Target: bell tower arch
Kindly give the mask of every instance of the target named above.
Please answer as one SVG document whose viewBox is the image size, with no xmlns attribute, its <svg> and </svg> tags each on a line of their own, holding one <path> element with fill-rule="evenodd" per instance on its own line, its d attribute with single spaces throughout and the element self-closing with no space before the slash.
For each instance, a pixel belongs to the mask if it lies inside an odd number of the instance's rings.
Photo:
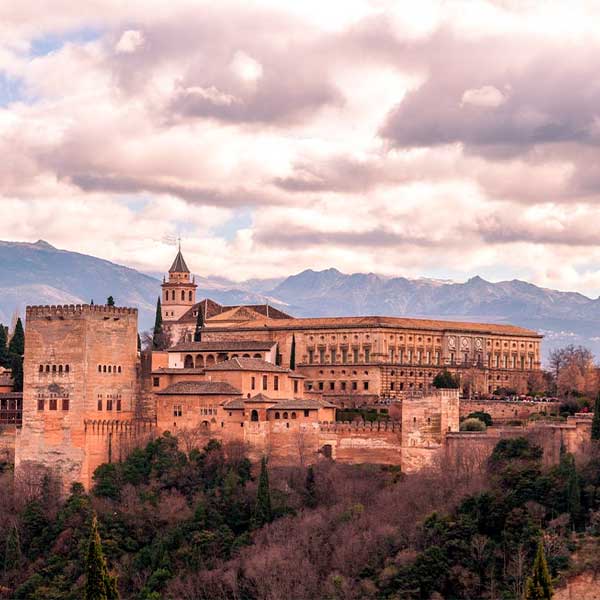
<svg viewBox="0 0 600 600">
<path fill-rule="evenodd" d="M 196 304 L 196 292 L 197 286 L 194 278 L 190 273 L 179 246 L 178 252 L 168 274 L 168 279 L 164 278 L 161 286 L 162 290 L 162 295 L 161 300 L 163 321 L 177 321 L 191 308 Z"/>
</svg>

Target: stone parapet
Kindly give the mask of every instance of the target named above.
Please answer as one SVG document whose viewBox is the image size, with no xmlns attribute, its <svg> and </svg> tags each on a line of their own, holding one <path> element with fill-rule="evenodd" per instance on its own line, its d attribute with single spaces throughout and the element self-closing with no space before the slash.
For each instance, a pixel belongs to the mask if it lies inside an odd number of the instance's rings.
<svg viewBox="0 0 600 600">
<path fill-rule="evenodd" d="M 380 431 L 383 432 L 401 432 L 402 428 L 401 422 L 397 421 L 376 421 L 372 422 L 364 421 L 346 421 L 342 422 L 320 422 L 320 428 L 322 432 L 337 432 L 360 431 L 371 432 L 376 433 Z"/>
<path fill-rule="evenodd" d="M 109 316 L 132 315 L 137 315 L 137 309 L 135 308 L 100 305 L 79 304 L 75 305 L 51 305 L 29 306 L 26 309 L 26 320 L 46 318 L 72 317 L 80 315 L 98 315 Z"/>
</svg>

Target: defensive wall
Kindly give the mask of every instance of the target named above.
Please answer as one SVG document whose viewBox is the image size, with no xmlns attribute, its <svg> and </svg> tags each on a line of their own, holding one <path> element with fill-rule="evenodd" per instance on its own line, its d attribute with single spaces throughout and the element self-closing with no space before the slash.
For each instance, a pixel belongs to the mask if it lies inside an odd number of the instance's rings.
<svg viewBox="0 0 600 600">
<path fill-rule="evenodd" d="M 492 400 L 472 400 L 464 399 L 460 401 L 460 416 L 465 417 L 474 412 L 486 412 L 490 415 L 494 424 L 500 424 L 515 420 L 525 420 L 535 414 L 545 413 L 547 415 L 559 415 L 560 402 L 539 402 Z"/>
</svg>

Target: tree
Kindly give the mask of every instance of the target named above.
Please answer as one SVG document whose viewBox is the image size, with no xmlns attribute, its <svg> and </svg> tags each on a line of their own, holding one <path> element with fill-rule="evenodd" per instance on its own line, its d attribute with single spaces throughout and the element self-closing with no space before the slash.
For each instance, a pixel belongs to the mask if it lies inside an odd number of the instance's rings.
<svg viewBox="0 0 600 600">
<path fill-rule="evenodd" d="M 307 507 L 311 508 L 315 508 L 318 502 L 317 499 L 317 494 L 315 476 L 313 467 L 309 465 L 307 473 L 305 484 L 305 503 Z"/>
<path fill-rule="evenodd" d="M 545 556 L 542 539 L 539 542 L 531 576 L 527 580 L 525 591 L 525 600 L 551 600 L 553 594 L 553 590 L 550 576 Z"/>
<path fill-rule="evenodd" d="M 194 336 L 194 342 L 201 342 L 202 332 L 204 325 L 202 306 L 198 304 L 198 309 L 196 325 Z"/>
<path fill-rule="evenodd" d="M 591 435 L 591 439 L 595 441 L 600 441 L 600 391 L 596 397 L 594 409 L 594 413 L 592 422 Z"/>
<path fill-rule="evenodd" d="M 10 358 L 7 345 L 7 331 L 4 325 L 0 322 L 0 367 L 4 367 L 6 368 L 10 367 Z"/>
<path fill-rule="evenodd" d="M 86 558 L 85 571 L 86 579 L 84 589 L 84 600 L 116 600 L 119 598 L 115 579 L 109 575 L 105 559 L 103 555 L 101 539 L 98 531 L 97 518 L 93 514 L 91 526 L 91 531 Z"/>
<path fill-rule="evenodd" d="M 23 392 L 23 357 L 15 354 L 11 356 L 11 367 L 13 383 L 13 388 L 15 392 Z"/>
<path fill-rule="evenodd" d="M 107 298 L 107 306 L 113 307 L 114 305 L 115 307 L 115 301 L 112 295 Z"/>
<path fill-rule="evenodd" d="M 290 370 L 295 370 L 296 366 L 296 346 L 295 335 L 293 335 L 291 344 L 290 359 Z"/>
<path fill-rule="evenodd" d="M 483 421 L 478 418 L 473 417 L 469 417 L 460 423 L 460 431 L 480 432 L 486 430 L 486 425 Z"/>
<path fill-rule="evenodd" d="M 21 319 L 18 317 L 16 324 L 14 332 L 12 337 L 8 346 L 8 350 L 9 354 L 24 356 L 25 336 L 24 331 Z"/>
<path fill-rule="evenodd" d="M 137 346 L 138 352 L 141 352 L 142 350 L 142 344 L 141 339 L 139 333 L 137 335 Z"/>
<path fill-rule="evenodd" d="M 458 380 L 447 370 L 444 370 L 436 375 L 433 381 L 433 386 L 436 388 L 457 389 L 459 386 Z"/>
<path fill-rule="evenodd" d="M 272 520 L 272 509 L 267 466 L 267 460 L 264 455 L 261 460 L 261 468 L 257 493 L 256 504 L 253 519 L 253 524 L 255 528 L 259 528 Z"/>
<path fill-rule="evenodd" d="M 152 350 L 160 350 L 165 349 L 161 346 L 163 346 L 163 332 L 162 309 L 160 297 L 158 297 L 156 309 L 155 324 L 153 330 L 153 335 Z"/>
<path fill-rule="evenodd" d="M 488 427 L 493 425 L 493 421 L 491 416 L 489 413 L 482 411 L 477 411 L 470 413 L 466 419 L 473 418 L 477 419 L 483 422 Z"/>
<path fill-rule="evenodd" d="M 17 525 L 12 523 L 6 538 L 5 549 L 4 572 L 6 573 L 18 568 L 22 559 L 19 535 Z"/>
</svg>

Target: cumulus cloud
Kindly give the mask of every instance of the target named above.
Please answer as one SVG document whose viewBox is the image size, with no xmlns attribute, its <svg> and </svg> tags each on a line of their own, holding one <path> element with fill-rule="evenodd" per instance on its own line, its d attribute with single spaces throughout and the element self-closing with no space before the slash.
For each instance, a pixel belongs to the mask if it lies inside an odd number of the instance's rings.
<svg viewBox="0 0 600 600">
<path fill-rule="evenodd" d="M 0 103 L 0 208 L 10 217 L 0 222 L 0 237 L 33 240 L 46 237 L 53 243 L 156 271 L 169 262 L 171 250 L 156 241 L 183 228 L 189 260 L 204 274 L 226 273 L 237 278 L 283 275 L 307 267 L 455 277 L 507 272 L 548 285 L 600 293 L 600 252 L 593 227 L 598 220 L 600 181 L 597 165 L 600 113 L 598 11 L 591 3 L 521 3 L 474 0 L 418 2 L 408 10 L 395 1 L 347 0 L 341 13 L 336 3 L 223 0 L 219 2 L 140 0 L 93 3 L 83 11 L 68 0 L 55 0 L 52 11 L 38 11 L 32 3 L 7 1 L 0 6 L 0 73 L 18 83 L 19 95 Z"/>
</svg>

